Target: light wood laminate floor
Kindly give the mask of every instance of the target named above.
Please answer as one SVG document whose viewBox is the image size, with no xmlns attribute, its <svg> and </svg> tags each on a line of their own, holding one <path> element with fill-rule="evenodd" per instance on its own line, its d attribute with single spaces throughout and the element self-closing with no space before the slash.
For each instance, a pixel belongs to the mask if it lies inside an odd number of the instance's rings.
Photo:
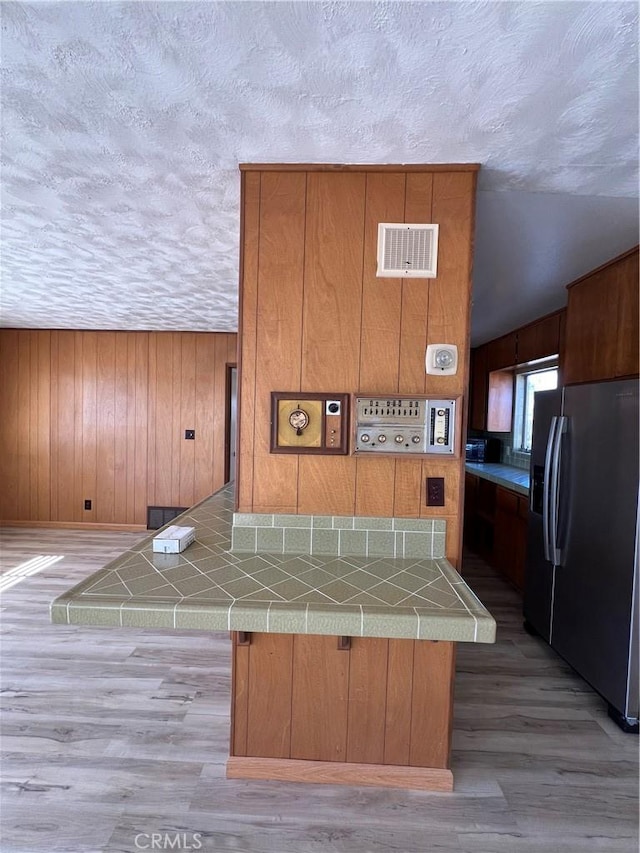
<svg viewBox="0 0 640 853">
<path fill-rule="evenodd" d="M 225 780 L 224 770 L 229 740 L 230 644 L 227 634 L 55 626 L 49 623 L 49 601 L 146 534 L 14 528 L 3 530 L 0 571 L 39 554 L 65 554 L 65 559 L 7 591 L 2 599 L 2 853 L 134 853 L 162 840 L 165 849 L 267 853 L 423 853 L 427 851 L 477 853 L 582 853 L 597 851 L 633 853 L 638 849 L 638 739 L 623 733 L 607 718 L 605 704 L 552 651 L 522 631 L 518 596 L 481 561 L 468 556 L 464 575 L 499 623 L 496 646 L 459 644 L 453 762 L 456 789 L 453 794 Z"/>
</svg>

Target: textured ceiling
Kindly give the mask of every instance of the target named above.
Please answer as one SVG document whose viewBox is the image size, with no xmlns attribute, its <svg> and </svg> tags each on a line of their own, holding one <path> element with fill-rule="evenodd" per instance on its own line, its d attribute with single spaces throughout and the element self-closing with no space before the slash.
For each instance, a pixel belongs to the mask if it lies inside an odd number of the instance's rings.
<svg viewBox="0 0 640 853">
<path fill-rule="evenodd" d="M 346 3 L 150 2 L 2 3 L 2 325 L 27 327 L 225 330 L 237 329 L 239 162 L 481 163 L 473 325 L 476 343 L 564 303 L 564 283 L 637 242 L 638 130 L 637 3 L 527 2 Z"/>
</svg>

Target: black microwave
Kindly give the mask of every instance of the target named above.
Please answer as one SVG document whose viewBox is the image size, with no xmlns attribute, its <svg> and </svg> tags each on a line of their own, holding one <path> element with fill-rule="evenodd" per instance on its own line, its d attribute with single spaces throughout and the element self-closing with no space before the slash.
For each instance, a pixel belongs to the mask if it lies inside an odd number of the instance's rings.
<svg viewBox="0 0 640 853">
<path fill-rule="evenodd" d="M 466 442 L 466 461 L 479 463 L 488 462 L 499 462 L 501 454 L 501 443 L 499 439 L 468 438 Z"/>
<path fill-rule="evenodd" d="M 486 439 L 468 438 L 466 444 L 466 461 L 471 462 L 476 462 L 481 463 L 485 461 L 486 445 Z"/>
</svg>

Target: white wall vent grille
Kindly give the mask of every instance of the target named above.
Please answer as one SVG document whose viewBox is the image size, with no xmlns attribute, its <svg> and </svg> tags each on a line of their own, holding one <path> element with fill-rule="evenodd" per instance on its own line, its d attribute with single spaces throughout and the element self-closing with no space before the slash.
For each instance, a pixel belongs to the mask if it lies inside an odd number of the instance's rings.
<svg viewBox="0 0 640 853">
<path fill-rule="evenodd" d="M 438 231 L 440 227 L 436 224 L 379 223 L 378 228 L 378 254 L 377 277 L 407 277 L 436 278 L 437 265 Z"/>
</svg>

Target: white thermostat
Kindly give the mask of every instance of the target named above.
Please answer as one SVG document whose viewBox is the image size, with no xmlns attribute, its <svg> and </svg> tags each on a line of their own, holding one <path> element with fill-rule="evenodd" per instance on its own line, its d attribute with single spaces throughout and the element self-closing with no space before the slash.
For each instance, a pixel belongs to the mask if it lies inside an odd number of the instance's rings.
<svg viewBox="0 0 640 853">
<path fill-rule="evenodd" d="M 457 372 L 458 358 L 458 350 L 456 345 L 444 344 L 432 344 L 427 347 L 425 363 L 426 369 L 426 373 L 432 375 L 453 375 Z"/>
</svg>

